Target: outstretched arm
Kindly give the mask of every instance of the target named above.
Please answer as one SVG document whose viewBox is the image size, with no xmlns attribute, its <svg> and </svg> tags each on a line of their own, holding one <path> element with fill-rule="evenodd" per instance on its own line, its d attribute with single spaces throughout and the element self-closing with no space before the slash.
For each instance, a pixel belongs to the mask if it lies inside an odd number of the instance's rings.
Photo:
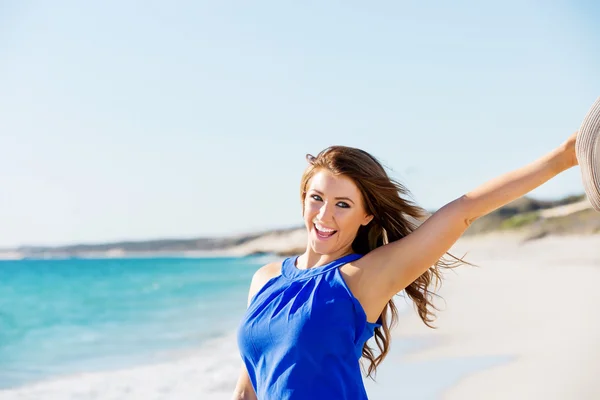
<svg viewBox="0 0 600 400">
<path fill-rule="evenodd" d="M 575 133 L 564 143 L 556 149 L 537 160 L 521 168 L 500 176 L 480 186 L 462 197 L 462 206 L 459 211 L 469 224 L 474 220 L 495 210 L 506 204 L 521 197 L 560 173 L 576 165 L 577 161 L 575 154 L 575 141 L 577 133 Z"/>
<path fill-rule="evenodd" d="M 575 154 L 575 133 L 559 147 L 535 161 L 523 167 L 495 178 L 446 205 L 436 212 L 411 234 L 399 240 L 373 250 L 356 263 L 364 263 L 363 278 L 369 282 L 360 287 L 372 288 L 365 295 L 370 298 L 371 302 L 383 306 L 391 297 L 405 288 L 439 260 L 459 238 L 473 221 L 524 195 L 563 171 L 578 164 Z"/>
</svg>

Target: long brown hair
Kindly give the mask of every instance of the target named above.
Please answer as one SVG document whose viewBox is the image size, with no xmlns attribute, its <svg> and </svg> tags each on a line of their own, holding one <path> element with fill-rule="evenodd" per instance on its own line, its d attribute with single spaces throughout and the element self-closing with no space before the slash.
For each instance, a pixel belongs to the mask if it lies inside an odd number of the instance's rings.
<svg viewBox="0 0 600 400">
<path fill-rule="evenodd" d="M 409 199 L 410 193 L 404 186 L 390 178 L 379 161 L 368 153 L 359 149 L 343 146 L 332 146 L 320 152 L 317 156 L 307 155 L 308 166 L 301 179 L 301 199 L 304 204 L 308 182 L 318 170 L 325 169 L 336 175 L 340 175 L 352 179 L 362 193 L 366 211 L 374 217 L 368 225 L 360 227 L 351 247 L 354 252 L 363 255 L 380 246 L 401 239 L 415 230 L 420 222 L 427 217 L 428 213 Z M 434 310 L 438 310 L 432 301 L 436 294 L 430 290 L 431 285 L 435 291 L 441 283 L 441 269 L 452 268 L 467 262 L 448 253 L 449 260 L 443 257 L 407 287 L 404 290 L 414 303 L 420 317 L 427 326 L 433 328 L 432 323 L 435 318 Z M 379 351 L 378 356 L 366 342 L 362 350 L 362 356 L 369 361 L 367 377 L 371 377 L 386 356 L 390 347 L 391 335 L 390 330 L 397 323 L 398 313 L 392 298 L 384 308 L 380 316 L 382 326 L 375 329 L 374 338 Z M 388 311 L 392 318 L 388 322 Z"/>
</svg>

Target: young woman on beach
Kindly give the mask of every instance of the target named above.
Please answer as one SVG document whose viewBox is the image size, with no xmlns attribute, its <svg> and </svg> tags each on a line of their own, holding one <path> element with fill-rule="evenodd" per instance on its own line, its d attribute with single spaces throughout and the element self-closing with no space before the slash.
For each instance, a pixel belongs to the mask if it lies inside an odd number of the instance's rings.
<svg viewBox="0 0 600 400">
<path fill-rule="evenodd" d="M 578 164 L 575 133 L 554 150 L 528 165 L 492 180 L 442 207 L 418 227 L 415 222 L 425 217 L 425 211 L 408 200 L 408 191 L 389 177 L 380 163 L 365 151 L 337 145 L 324 150 L 315 157 L 307 155 L 308 165 L 301 179 L 300 192 L 308 241 L 305 253 L 282 262 L 265 265 L 254 274 L 249 292 L 248 309 L 239 327 L 238 342 L 244 363 L 234 394 L 235 399 L 281 400 L 286 399 L 366 399 L 359 360 L 363 357 L 368 365 L 367 374 L 371 375 L 387 354 L 390 346 L 390 328 L 397 316 L 392 298 L 403 290 L 413 301 L 423 322 L 428 325 L 432 322 L 434 308 L 430 286 L 440 278 L 442 269 L 460 265 L 464 261 L 447 253 L 473 221 L 526 194 L 560 173 Z M 377 351 L 365 344 L 374 335 Z"/>
</svg>

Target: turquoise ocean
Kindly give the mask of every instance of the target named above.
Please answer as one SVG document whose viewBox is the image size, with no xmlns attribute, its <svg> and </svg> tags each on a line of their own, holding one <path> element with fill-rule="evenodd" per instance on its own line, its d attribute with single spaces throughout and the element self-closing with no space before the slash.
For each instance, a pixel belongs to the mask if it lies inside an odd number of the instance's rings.
<svg viewBox="0 0 600 400">
<path fill-rule="evenodd" d="M 10 388 L 73 373 L 118 369 L 162 361 L 176 354 L 201 347 L 206 341 L 232 334 L 245 310 L 249 285 L 253 272 L 265 262 L 265 257 L 224 258 L 211 258 L 76 259 L 0 261 L 0 389 Z"/>
<path fill-rule="evenodd" d="M 0 399 L 72 399 L 174 398 L 171 391 L 178 390 L 176 398 L 229 399 L 239 370 L 240 361 L 235 338 L 235 331 L 246 309 L 248 288 L 254 271 L 276 257 L 255 257 L 87 259 L 0 261 Z M 398 388 L 406 398 L 429 400 L 440 398 L 443 391 L 473 372 L 509 361 L 502 357 L 466 357 L 413 362 L 404 356 L 432 344 L 416 339 L 394 341 L 393 350 L 377 375 L 377 382 L 365 380 L 370 399 L 396 398 Z M 403 314 L 411 309 L 401 300 L 398 305 Z"/>
</svg>

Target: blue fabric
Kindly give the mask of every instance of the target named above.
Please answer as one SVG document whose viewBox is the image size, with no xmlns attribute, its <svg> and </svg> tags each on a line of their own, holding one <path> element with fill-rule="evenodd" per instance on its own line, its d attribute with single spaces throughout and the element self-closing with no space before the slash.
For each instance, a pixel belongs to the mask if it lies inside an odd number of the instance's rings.
<svg viewBox="0 0 600 400">
<path fill-rule="evenodd" d="M 238 345 L 255 391 L 259 400 L 336 399 L 367 399 L 359 363 L 364 343 L 374 334 L 374 329 L 381 324 L 367 322 L 366 315 L 361 305 L 348 288 L 337 267 L 362 257 L 357 254 L 350 254 L 323 266 L 302 270 L 295 266 L 297 257 L 289 258 L 283 262 L 281 275 L 270 279 L 252 299 L 238 330 Z"/>
</svg>

